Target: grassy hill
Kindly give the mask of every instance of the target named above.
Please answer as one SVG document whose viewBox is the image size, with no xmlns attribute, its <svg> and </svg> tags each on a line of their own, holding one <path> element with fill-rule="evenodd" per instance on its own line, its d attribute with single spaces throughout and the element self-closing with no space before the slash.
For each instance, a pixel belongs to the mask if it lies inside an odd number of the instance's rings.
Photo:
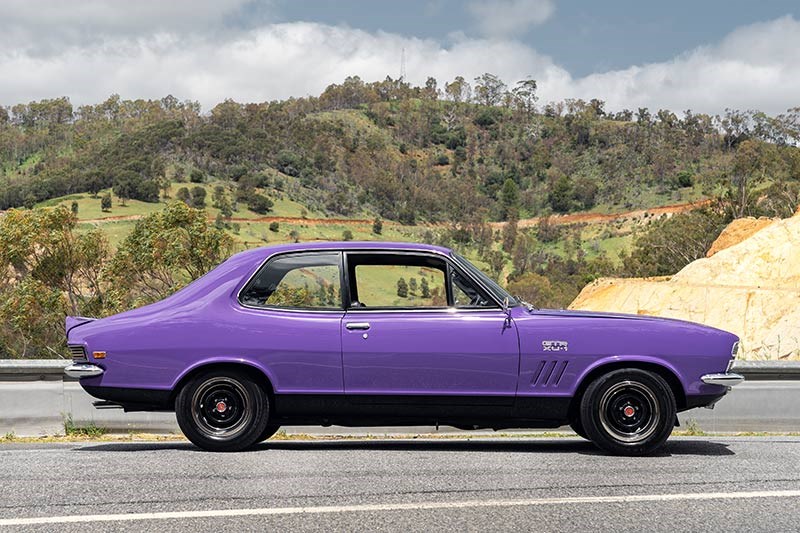
<svg viewBox="0 0 800 533">
<path fill-rule="evenodd" d="M 529 93 L 524 102 L 513 89 L 473 100 L 463 82 L 447 84 L 445 92 L 389 79 L 371 84 L 351 77 L 314 97 L 244 104 L 227 100 L 202 114 L 198 104 L 169 97 L 155 101 L 110 99 L 75 110 L 66 97 L 0 108 L 0 209 L 64 206 L 77 211 L 77 233 L 109 244 L 109 254 L 118 255 L 141 221 L 150 220 L 177 199 L 203 210 L 199 217 L 229 236 L 235 250 L 283 242 L 344 239 L 428 242 L 453 247 L 526 299 L 543 306 L 566 306 L 586 283 L 601 276 L 670 274 L 701 255 L 729 219 L 746 216 L 789 216 L 800 202 L 800 111 L 772 118 L 756 111 L 730 111 L 715 117 L 685 111 L 681 117 L 667 110 L 607 111 L 603 102 L 571 100 L 541 107 Z M 34 274 L 22 269 L 16 282 L 0 286 L 8 302 L 23 292 L 34 307 L 42 287 L 23 283 Z M 53 307 L 41 326 L 58 338 L 62 309 L 57 303 L 61 281 L 36 279 L 52 290 Z M 86 299 L 87 308 L 110 312 L 117 309 L 108 300 Z M 105 295 L 131 306 L 144 295 L 111 293 Z M 195 273 L 171 274 L 169 287 L 177 287 Z M 22 328 L 29 322 L 11 306 L 5 306 Z M 19 338 L 18 330 L 0 330 L 0 340 Z M 102 209 L 102 197 L 110 195 L 110 208 Z M 382 221 L 381 232 L 375 232 L 374 221 Z"/>
</svg>

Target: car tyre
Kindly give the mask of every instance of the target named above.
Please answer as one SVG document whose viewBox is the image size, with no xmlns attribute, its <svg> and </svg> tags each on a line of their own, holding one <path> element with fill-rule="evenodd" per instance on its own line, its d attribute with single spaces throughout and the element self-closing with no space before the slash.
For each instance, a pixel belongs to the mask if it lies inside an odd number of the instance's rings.
<svg viewBox="0 0 800 533">
<path fill-rule="evenodd" d="M 589 439 L 600 449 L 615 455 L 648 455 L 663 446 L 672 431 L 677 410 L 674 395 L 670 387 L 662 377 L 655 373 L 639 369 L 620 369 L 598 377 L 588 387 L 581 399 L 580 410 L 580 420 Z"/>
<path fill-rule="evenodd" d="M 280 425 L 268 423 L 261 435 L 256 439 L 255 443 L 259 443 L 267 440 L 277 433 L 280 428 Z"/>
<path fill-rule="evenodd" d="M 572 430 L 579 436 L 587 440 L 592 440 L 588 436 L 582 424 L 580 417 L 576 416 L 570 420 L 569 425 Z"/>
<path fill-rule="evenodd" d="M 258 442 L 261 435 L 265 434 L 269 421 L 270 406 L 267 394 L 257 382 L 243 372 L 211 370 L 199 374 L 189 381 L 181 390 L 176 399 L 176 415 L 179 426 L 186 437 L 197 446 L 208 451 L 239 451 L 247 448 Z"/>
</svg>

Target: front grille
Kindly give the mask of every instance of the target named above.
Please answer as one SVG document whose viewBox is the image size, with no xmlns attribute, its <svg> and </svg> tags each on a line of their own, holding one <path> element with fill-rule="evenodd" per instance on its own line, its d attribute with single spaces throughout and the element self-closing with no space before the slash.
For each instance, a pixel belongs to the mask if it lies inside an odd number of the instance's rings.
<svg viewBox="0 0 800 533">
<path fill-rule="evenodd" d="M 87 362 L 88 360 L 84 346 L 68 346 L 70 352 L 72 356 L 73 362 Z"/>
</svg>

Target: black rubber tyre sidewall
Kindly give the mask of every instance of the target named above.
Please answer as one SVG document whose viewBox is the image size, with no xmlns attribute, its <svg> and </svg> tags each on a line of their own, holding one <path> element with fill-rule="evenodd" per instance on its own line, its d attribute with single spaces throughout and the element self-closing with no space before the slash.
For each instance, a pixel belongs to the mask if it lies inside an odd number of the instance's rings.
<svg viewBox="0 0 800 533">
<path fill-rule="evenodd" d="M 653 453 L 663 446 L 673 430 L 676 413 L 676 404 L 673 392 L 665 380 L 656 373 L 639 369 L 620 369 L 612 371 L 597 378 L 590 384 L 581 399 L 580 410 L 580 420 L 588 438 L 602 450 L 615 455 L 645 455 Z M 647 438 L 634 444 L 624 443 L 616 439 L 603 428 L 600 420 L 599 405 L 604 392 L 621 381 L 635 381 L 649 388 L 653 392 L 661 414 L 655 431 Z"/>
<path fill-rule="evenodd" d="M 587 440 L 592 440 L 588 436 L 585 430 L 579 417 L 574 417 L 576 418 L 571 419 L 569 423 L 570 428 L 580 437 Z"/>
<path fill-rule="evenodd" d="M 211 370 L 199 374 L 191 379 L 181 390 L 177 395 L 175 407 L 176 417 L 180 428 L 186 437 L 197 446 L 208 451 L 230 452 L 244 450 L 258 442 L 259 436 L 264 433 L 269 421 L 269 413 L 270 409 L 268 397 L 263 388 L 246 373 L 234 370 Z M 219 440 L 210 438 L 202 434 L 195 426 L 195 422 L 192 415 L 192 396 L 197 389 L 210 378 L 223 376 L 238 381 L 247 395 L 248 402 L 254 412 L 248 427 L 239 434 L 228 440 Z"/>
<path fill-rule="evenodd" d="M 278 432 L 281 426 L 276 424 L 268 423 L 261 435 L 256 439 L 255 443 L 259 443 L 267 440 L 273 436 L 274 434 Z"/>
</svg>

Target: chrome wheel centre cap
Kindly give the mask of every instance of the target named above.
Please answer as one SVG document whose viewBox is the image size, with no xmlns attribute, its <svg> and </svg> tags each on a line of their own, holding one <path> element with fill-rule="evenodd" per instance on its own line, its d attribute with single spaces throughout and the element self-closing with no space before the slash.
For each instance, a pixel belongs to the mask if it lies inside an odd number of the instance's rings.
<svg viewBox="0 0 800 533">
<path fill-rule="evenodd" d="M 215 410 L 220 413 L 222 413 L 226 411 L 227 410 L 227 406 L 225 402 L 221 401 L 218 401 L 215 407 Z"/>
<path fill-rule="evenodd" d="M 629 417 L 629 418 L 635 415 L 635 410 L 632 406 L 628 405 L 624 407 L 623 412 L 624 416 Z"/>
</svg>

